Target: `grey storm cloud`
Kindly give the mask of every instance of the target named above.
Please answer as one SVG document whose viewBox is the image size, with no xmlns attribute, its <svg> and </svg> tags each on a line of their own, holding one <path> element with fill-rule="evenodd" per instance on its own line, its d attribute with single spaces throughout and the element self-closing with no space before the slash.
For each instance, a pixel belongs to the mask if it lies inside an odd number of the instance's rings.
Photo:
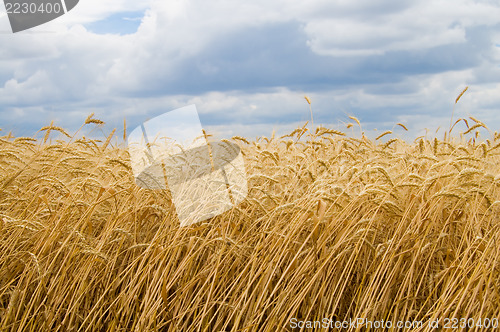
<svg viewBox="0 0 500 332">
<path fill-rule="evenodd" d="M 52 29 L 60 29 L 58 33 L 0 35 L 0 127 L 33 130 L 55 118 L 62 125 L 77 126 L 92 111 L 114 126 L 119 126 L 125 116 L 134 124 L 174 108 L 196 102 L 202 122 L 212 125 L 231 125 L 235 127 L 295 123 L 307 120 L 308 111 L 302 96 L 307 93 L 312 99 L 316 120 L 332 123 L 348 114 L 356 114 L 361 120 L 380 125 L 437 114 L 450 105 L 454 95 L 467 84 L 474 85 L 462 101 L 463 106 L 495 119 L 493 110 L 499 105 L 500 62 L 499 5 L 488 1 L 456 1 L 448 7 L 443 3 L 416 1 L 340 1 L 313 0 L 305 4 L 284 0 L 252 2 L 243 7 L 233 2 L 204 3 L 196 1 L 147 2 L 147 10 L 128 0 L 121 0 L 114 4 L 87 0 L 74 8 L 70 14 L 53 21 Z M 118 10 L 146 10 L 136 33 L 127 35 L 96 33 L 85 29 L 86 25 L 115 16 Z"/>
<path fill-rule="evenodd" d="M 211 91 L 223 91 L 240 90 L 259 91 L 280 86 L 286 86 L 292 89 L 326 90 L 350 85 L 395 83 L 410 75 L 432 74 L 454 70 L 462 70 L 475 67 L 491 40 L 481 35 L 481 42 L 476 39 L 477 32 L 480 28 L 467 30 L 467 39 L 463 43 L 438 46 L 420 50 L 390 51 L 382 55 L 337 56 L 337 57 L 318 55 L 307 46 L 307 37 L 300 22 L 292 21 L 242 29 L 218 36 L 198 54 L 178 61 L 174 70 L 163 73 L 154 80 L 155 84 L 143 84 L 135 92 L 139 94 L 144 92 L 152 94 L 177 93 L 199 94 Z"/>
</svg>

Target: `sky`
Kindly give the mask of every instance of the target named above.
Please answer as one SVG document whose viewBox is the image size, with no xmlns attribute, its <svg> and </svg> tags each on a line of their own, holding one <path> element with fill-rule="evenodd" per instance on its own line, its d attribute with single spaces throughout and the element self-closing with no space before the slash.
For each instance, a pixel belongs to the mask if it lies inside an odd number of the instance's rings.
<svg viewBox="0 0 500 332">
<path fill-rule="evenodd" d="M 129 132 L 145 121 L 172 110 L 192 104 L 196 105 L 203 127 L 221 137 L 271 135 L 273 130 L 285 135 L 310 119 L 311 113 L 304 95 L 310 97 L 315 126 L 321 125 L 345 131 L 351 116 L 358 117 L 368 137 L 392 128 L 395 134 L 410 140 L 429 131 L 448 129 L 453 108 L 454 119 L 471 116 L 479 119 L 493 130 L 500 130 L 500 3 L 495 0 L 400 0 L 318 0 L 302 1 L 280 0 L 229 1 L 175 0 L 80 0 L 77 6 L 66 14 L 46 24 L 18 33 L 12 33 L 4 6 L 0 6 L 0 136 L 10 131 L 17 136 L 33 136 L 37 130 L 51 123 L 75 132 L 91 113 L 107 123 L 102 133 L 108 133 L 114 128 L 123 133 L 123 122 L 126 117 Z M 467 85 L 468 90 L 455 106 L 455 99 Z M 407 134 L 395 123 L 402 123 L 410 130 Z M 461 124 L 456 127 L 457 132 L 467 129 Z"/>
</svg>

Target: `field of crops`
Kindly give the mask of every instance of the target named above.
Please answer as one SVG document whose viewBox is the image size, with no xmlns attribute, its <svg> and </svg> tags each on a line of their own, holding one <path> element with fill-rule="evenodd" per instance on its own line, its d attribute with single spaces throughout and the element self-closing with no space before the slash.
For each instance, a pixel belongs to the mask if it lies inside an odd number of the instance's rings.
<svg viewBox="0 0 500 332">
<path fill-rule="evenodd" d="M 482 122 L 472 118 L 459 120 L 465 132 L 438 139 L 422 137 L 407 143 L 387 132 L 372 140 L 357 132 L 355 136 L 319 126 L 315 132 L 303 127 L 284 137 L 265 137 L 255 140 L 233 137 L 244 153 L 249 195 L 241 204 L 217 217 L 181 229 L 168 191 L 143 189 L 135 185 L 126 146 L 112 134 L 102 141 L 74 137 L 55 125 L 42 128 L 45 137 L 37 140 L 5 134 L 0 139 L 0 331 L 293 331 L 291 321 L 347 320 L 361 318 L 371 321 L 429 321 L 448 318 L 481 320 L 500 318 L 500 135 L 492 132 L 484 139 L 479 133 L 489 133 Z M 85 126 L 99 125 L 101 121 L 88 117 Z M 63 133 L 68 139 L 56 141 L 54 135 Z M 481 324 L 469 330 L 487 330 Z M 410 330 L 430 330 L 427 325 Z M 360 127 L 354 117 L 354 128 Z"/>
</svg>

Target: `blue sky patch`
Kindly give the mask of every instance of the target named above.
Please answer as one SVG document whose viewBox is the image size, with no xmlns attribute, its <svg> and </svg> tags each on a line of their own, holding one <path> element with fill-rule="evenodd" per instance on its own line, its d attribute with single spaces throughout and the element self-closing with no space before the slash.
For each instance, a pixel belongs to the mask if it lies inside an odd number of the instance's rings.
<svg viewBox="0 0 500 332">
<path fill-rule="evenodd" d="M 117 34 L 121 35 L 132 34 L 136 32 L 141 23 L 144 14 L 143 10 L 138 12 L 119 12 L 105 18 L 105 19 L 87 24 L 85 24 L 86 29 L 94 33 L 99 34 Z"/>
</svg>

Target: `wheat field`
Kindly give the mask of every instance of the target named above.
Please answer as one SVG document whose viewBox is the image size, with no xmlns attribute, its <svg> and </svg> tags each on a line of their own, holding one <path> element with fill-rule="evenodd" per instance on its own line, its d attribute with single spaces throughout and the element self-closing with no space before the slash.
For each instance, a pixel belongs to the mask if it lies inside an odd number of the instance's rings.
<svg viewBox="0 0 500 332">
<path fill-rule="evenodd" d="M 181 229 L 168 191 L 143 189 L 135 185 L 126 147 L 113 133 L 101 141 L 74 136 L 53 125 L 42 128 L 43 138 L 0 136 L 0 331 L 300 331 L 290 322 L 331 320 L 338 321 L 361 318 L 370 321 L 431 321 L 457 318 L 476 321 L 469 331 L 489 330 L 476 322 L 500 318 L 500 135 L 492 132 L 487 140 L 480 137 L 487 127 L 475 118 L 457 120 L 469 129 L 442 139 L 421 137 L 409 144 L 386 131 L 374 139 L 321 127 L 309 131 L 306 125 L 283 137 L 262 137 L 255 140 L 233 137 L 244 155 L 249 189 L 247 198 L 239 205 L 217 217 Z M 302 330 L 374 331 L 379 329 L 366 325 L 341 329 L 303 326 Z M 431 331 L 427 324 L 399 329 L 392 327 L 385 330 Z M 84 126 L 102 125 L 101 121 L 89 117 Z M 63 140 L 54 140 L 53 134 L 68 136 Z"/>
</svg>

